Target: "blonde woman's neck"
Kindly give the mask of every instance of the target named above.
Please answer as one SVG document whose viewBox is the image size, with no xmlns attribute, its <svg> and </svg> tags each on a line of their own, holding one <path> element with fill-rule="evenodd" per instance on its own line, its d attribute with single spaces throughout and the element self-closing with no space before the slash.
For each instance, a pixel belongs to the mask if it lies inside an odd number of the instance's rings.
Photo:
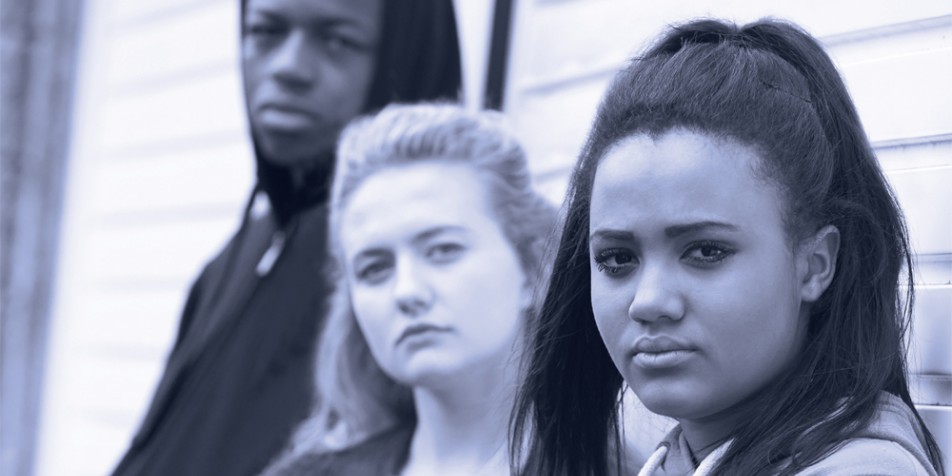
<svg viewBox="0 0 952 476">
<path fill-rule="evenodd" d="M 516 381 L 513 366 L 507 365 L 505 370 L 485 373 L 484 378 L 468 373 L 462 381 L 436 389 L 416 388 L 414 394 L 418 423 L 412 439 L 407 463 L 402 474 L 406 476 L 430 475 L 473 474 L 487 475 L 508 474 L 507 432 Z"/>
</svg>

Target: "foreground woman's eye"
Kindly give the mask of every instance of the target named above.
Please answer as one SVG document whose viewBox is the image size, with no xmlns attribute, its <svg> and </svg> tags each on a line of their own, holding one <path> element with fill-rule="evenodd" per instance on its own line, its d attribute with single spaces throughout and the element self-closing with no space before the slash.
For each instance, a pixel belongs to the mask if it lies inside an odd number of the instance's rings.
<svg viewBox="0 0 952 476">
<path fill-rule="evenodd" d="M 625 249 L 609 249 L 598 252 L 593 258 L 598 270 L 609 275 L 618 275 L 633 269 L 637 264 L 635 255 Z"/>
<path fill-rule="evenodd" d="M 703 241 L 690 244 L 683 257 L 685 259 L 695 264 L 703 266 L 709 266 L 717 263 L 729 257 L 735 253 L 735 250 L 721 243 L 710 241 Z"/>
</svg>

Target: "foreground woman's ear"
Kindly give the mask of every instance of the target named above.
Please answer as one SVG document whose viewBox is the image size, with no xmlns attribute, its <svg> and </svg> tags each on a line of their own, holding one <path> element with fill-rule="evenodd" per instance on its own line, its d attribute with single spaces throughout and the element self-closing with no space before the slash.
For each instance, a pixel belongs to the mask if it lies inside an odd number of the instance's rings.
<svg viewBox="0 0 952 476">
<path fill-rule="evenodd" d="M 823 227 L 812 236 L 801 241 L 797 251 L 798 270 L 801 284 L 801 299 L 805 302 L 815 302 L 829 286 L 835 274 L 837 257 L 840 245 L 840 232 L 834 225 L 828 225 Z"/>
</svg>

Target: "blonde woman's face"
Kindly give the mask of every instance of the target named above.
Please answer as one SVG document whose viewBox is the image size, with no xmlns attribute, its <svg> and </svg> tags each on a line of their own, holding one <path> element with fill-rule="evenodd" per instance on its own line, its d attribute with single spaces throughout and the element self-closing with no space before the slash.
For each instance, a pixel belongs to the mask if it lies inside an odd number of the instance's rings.
<svg viewBox="0 0 952 476">
<path fill-rule="evenodd" d="M 360 327 L 379 366 L 394 379 L 407 385 L 437 387 L 452 384 L 454 379 L 497 374 L 508 361 L 521 328 L 522 314 L 531 296 L 517 254 L 504 235 L 489 206 L 486 190 L 477 173 L 468 165 L 434 161 L 390 168 L 372 175 L 357 188 L 341 212 L 340 235 L 353 307 Z"/>
</svg>

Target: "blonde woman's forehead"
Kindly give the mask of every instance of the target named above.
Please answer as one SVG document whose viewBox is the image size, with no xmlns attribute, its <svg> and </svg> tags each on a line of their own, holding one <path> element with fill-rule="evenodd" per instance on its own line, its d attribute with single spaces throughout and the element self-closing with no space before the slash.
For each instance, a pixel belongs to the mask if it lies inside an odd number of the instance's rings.
<svg viewBox="0 0 952 476">
<path fill-rule="evenodd" d="M 352 244 L 373 240 L 390 239 L 395 236 L 412 236 L 421 230 L 440 227 L 476 228 L 490 226 L 497 226 L 490 210 L 486 185 L 473 168 L 465 165 L 440 162 L 426 162 L 383 170 L 367 178 L 355 188 L 349 199 L 340 211 L 341 239 L 346 249 Z"/>
</svg>

